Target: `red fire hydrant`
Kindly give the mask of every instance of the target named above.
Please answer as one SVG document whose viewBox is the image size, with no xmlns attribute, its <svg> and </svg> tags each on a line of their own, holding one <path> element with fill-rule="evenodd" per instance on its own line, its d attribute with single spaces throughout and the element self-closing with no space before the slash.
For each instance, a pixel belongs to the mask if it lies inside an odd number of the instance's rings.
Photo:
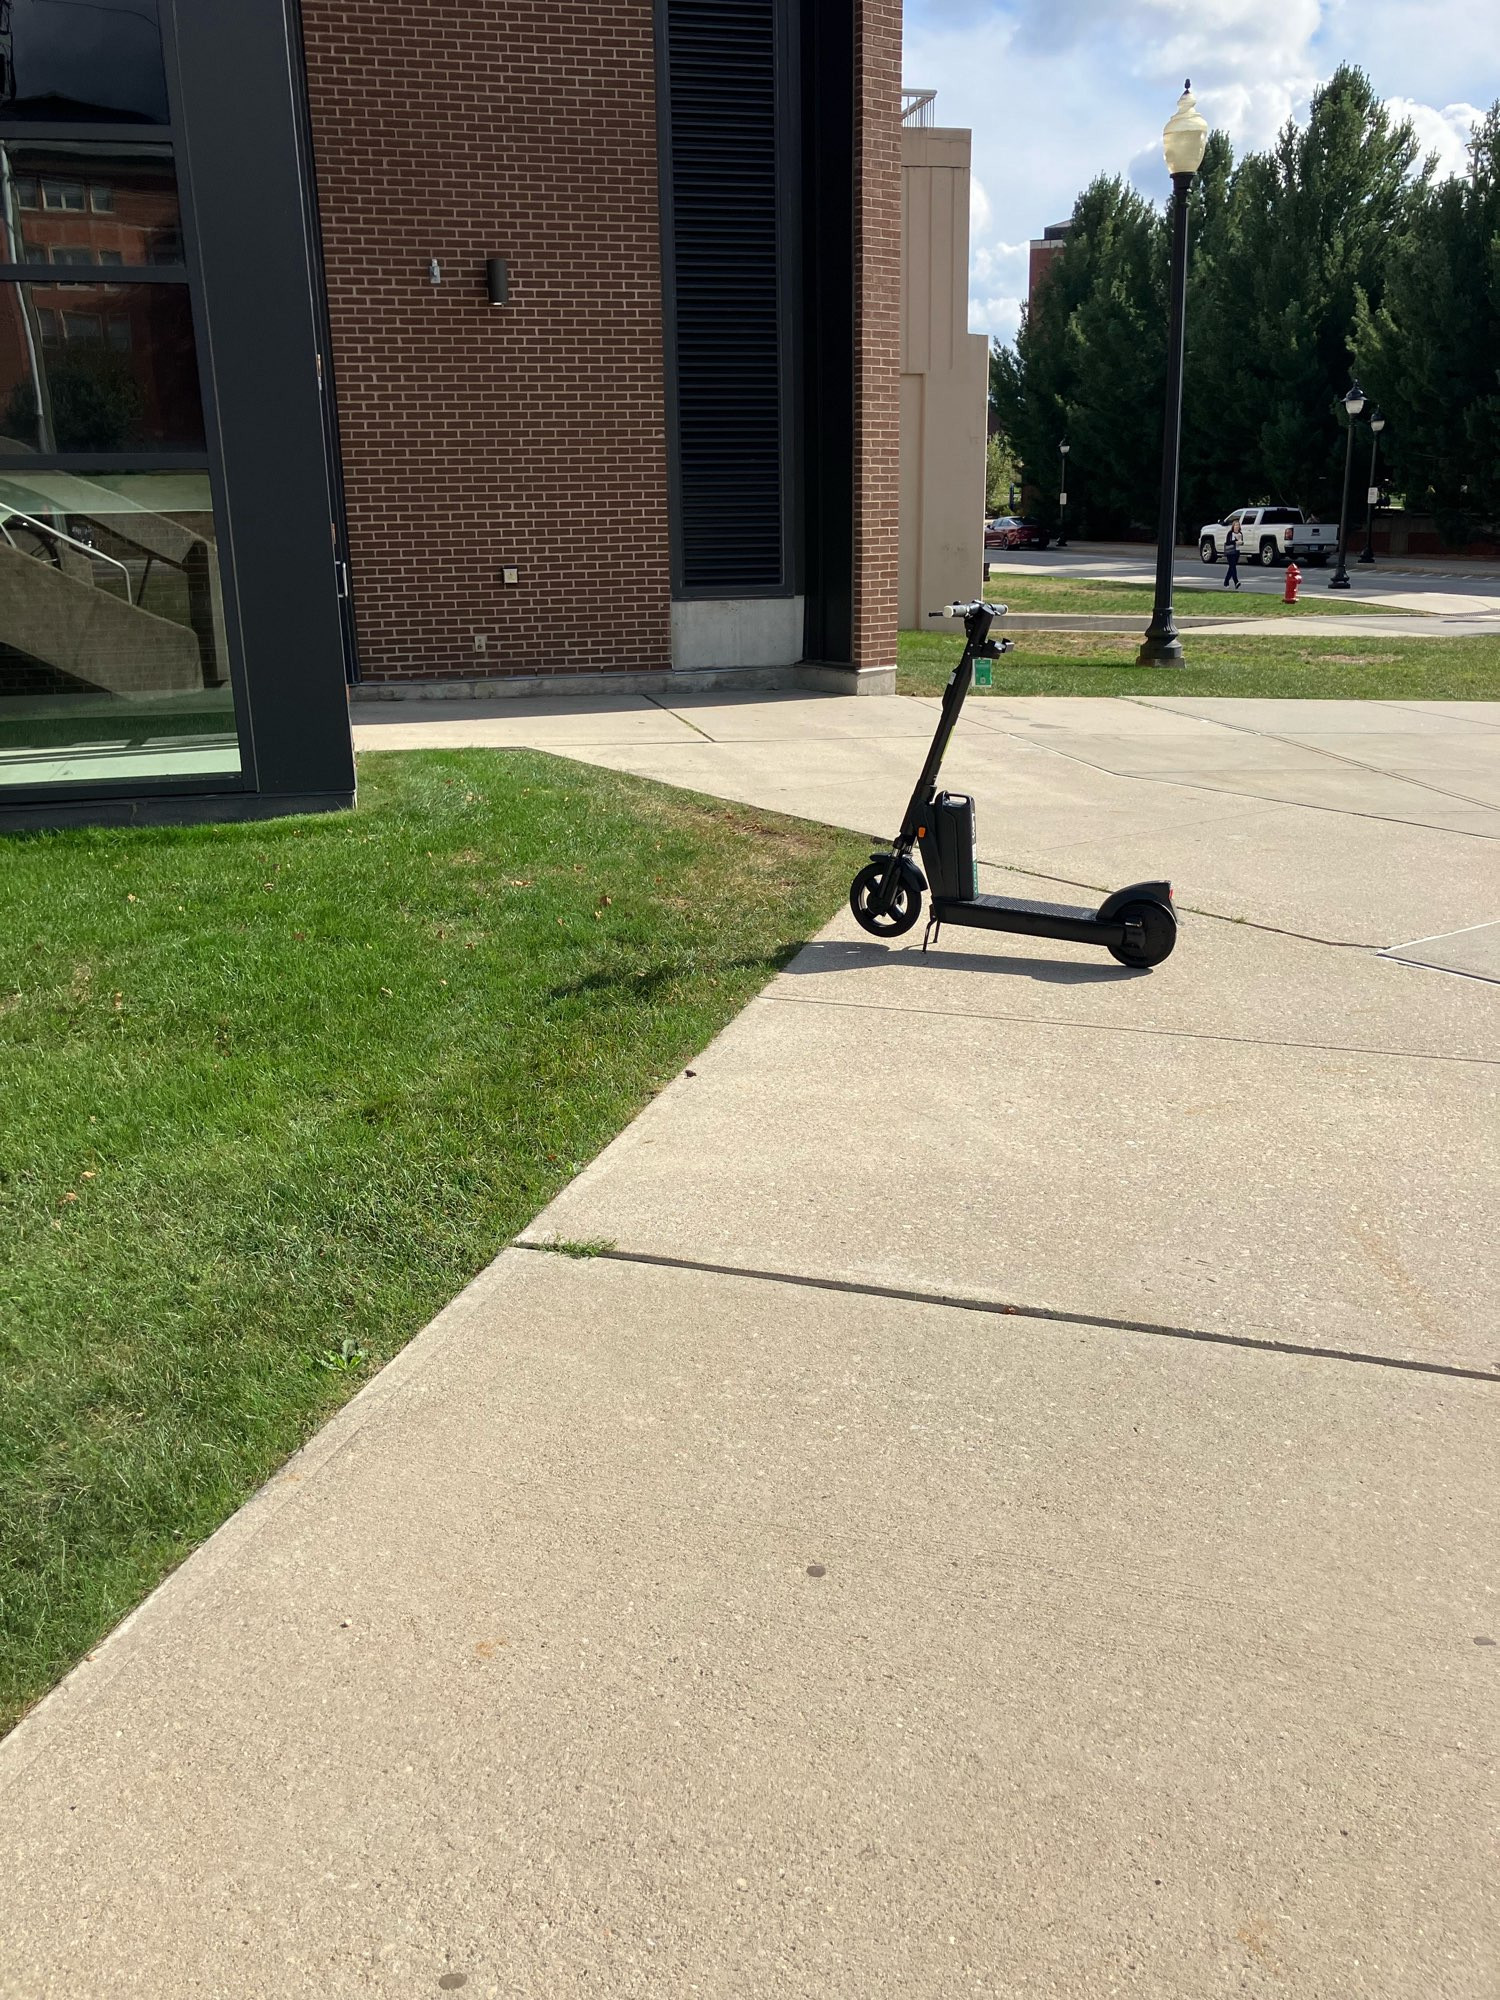
<svg viewBox="0 0 1500 2000">
<path fill-rule="evenodd" d="M 1296 601 L 1301 580 L 1301 572 L 1294 561 L 1288 561 L 1286 571 L 1284 593 L 1284 602 L 1289 605 Z"/>
</svg>

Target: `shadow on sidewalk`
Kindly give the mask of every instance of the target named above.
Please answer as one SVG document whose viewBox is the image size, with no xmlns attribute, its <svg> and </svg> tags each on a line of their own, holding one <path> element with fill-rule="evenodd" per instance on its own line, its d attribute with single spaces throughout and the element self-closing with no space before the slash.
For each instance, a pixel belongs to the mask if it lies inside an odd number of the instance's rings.
<svg viewBox="0 0 1500 2000">
<path fill-rule="evenodd" d="M 1026 977 L 1046 983 L 1073 985 L 1119 982 L 1143 977 L 1145 969 L 1126 967 L 1112 961 L 1105 965 L 1031 957 L 933 949 L 923 952 L 919 944 L 898 948 L 839 941 L 812 941 L 785 968 L 785 975 L 805 976 L 857 970 L 862 968 L 895 967 L 919 971 L 926 968 Z"/>
</svg>

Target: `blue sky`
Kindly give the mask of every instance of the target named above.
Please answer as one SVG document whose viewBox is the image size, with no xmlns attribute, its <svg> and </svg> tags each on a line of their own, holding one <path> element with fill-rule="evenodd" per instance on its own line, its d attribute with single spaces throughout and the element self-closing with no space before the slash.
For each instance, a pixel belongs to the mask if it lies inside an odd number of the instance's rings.
<svg viewBox="0 0 1500 2000">
<path fill-rule="evenodd" d="M 1492 0 L 1227 0 L 906 0 L 904 83 L 937 90 L 936 120 L 973 131 L 974 182 L 971 227 L 971 329 L 1012 338 L 1026 282 L 1026 244 L 1045 224 L 1065 219 L 1079 190 L 1098 172 L 1122 173 L 1155 197 L 1166 191 L 1159 134 L 1187 74 L 1208 120 L 1228 130 L 1239 152 L 1267 145 L 1288 115 L 1304 116 L 1310 93 L 1344 60 L 1360 63 L 1380 93 L 1414 121 L 1424 146 L 1440 153 L 1445 171 L 1461 170 L 1471 118 L 1500 96 L 1500 40 Z"/>
</svg>

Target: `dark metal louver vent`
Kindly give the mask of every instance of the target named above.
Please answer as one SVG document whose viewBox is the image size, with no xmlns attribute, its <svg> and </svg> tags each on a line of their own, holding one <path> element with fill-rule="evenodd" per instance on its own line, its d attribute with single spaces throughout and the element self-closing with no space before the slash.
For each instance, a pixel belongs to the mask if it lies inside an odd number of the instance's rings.
<svg viewBox="0 0 1500 2000">
<path fill-rule="evenodd" d="M 680 583 L 688 593 L 726 595 L 779 589 L 785 584 L 783 384 L 779 199 L 777 0 L 665 0 L 666 125 L 669 153 L 669 309 L 674 321 Z"/>
</svg>

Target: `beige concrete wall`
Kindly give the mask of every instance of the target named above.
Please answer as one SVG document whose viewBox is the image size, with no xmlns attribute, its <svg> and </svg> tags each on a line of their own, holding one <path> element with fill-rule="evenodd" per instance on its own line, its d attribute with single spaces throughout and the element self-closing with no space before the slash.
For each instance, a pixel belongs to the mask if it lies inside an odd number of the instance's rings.
<svg viewBox="0 0 1500 2000">
<path fill-rule="evenodd" d="M 982 583 L 988 340 L 967 330 L 970 158 L 970 132 L 961 129 L 904 127 L 902 133 L 902 236 L 899 610 L 903 630 L 930 623 L 924 614 L 944 602 L 977 594 Z"/>
</svg>

